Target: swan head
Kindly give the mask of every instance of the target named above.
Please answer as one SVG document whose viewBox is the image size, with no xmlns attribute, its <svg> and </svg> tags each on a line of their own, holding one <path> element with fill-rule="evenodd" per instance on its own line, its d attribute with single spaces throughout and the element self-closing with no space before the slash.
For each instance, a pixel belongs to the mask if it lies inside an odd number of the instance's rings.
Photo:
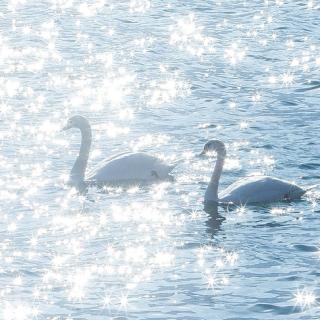
<svg viewBox="0 0 320 320">
<path fill-rule="evenodd" d="M 64 131 L 73 128 L 83 129 L 84 128 L 89 127 L 89 123 L 87 119 L 85 117 L 78 115 L 76 115 L 69 118 L 66 124 L 62 129 Z"/>
<path fill-rule="evenodd" d="M 226 155 L 226 150 L 225 145 L 222 141 L 218 140 L 209 140 L 204 146 L 203 150 L 200 155 L 205 155 L 215 152 L 219 155 L 225 157 Z"/>
</svg>

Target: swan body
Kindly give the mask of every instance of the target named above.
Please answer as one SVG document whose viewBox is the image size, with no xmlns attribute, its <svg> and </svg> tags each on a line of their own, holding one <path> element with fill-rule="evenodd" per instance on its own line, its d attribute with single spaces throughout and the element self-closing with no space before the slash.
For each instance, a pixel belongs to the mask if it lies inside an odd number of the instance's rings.
<svg viewBox="0 0 320 320">
<path fill-rule="evenodd" d="M 172 178 L 169 174 L 175 166 L 167 164 L 163 161 L 153 156 L 143 153 L 125 153 L 114 156 L 100 163 L 94 170 L 90 172 L 87 178 L 85 174 L 90 151 L 92 138 L 91 127 L 87 119 L 81 116 L 73 116 L 68 121 L 63 130 L 67 130 L 71 128 L 78 128 L 81 133 L 81 145 L 79 155 L 76 160 L 70 174 L 70 184 L 82 188 L 88 184 L 104 185 L 105 184 L 114 184 L 146 182 L 152 182 Z"/>
<path fill-rule="evenodd" d="M 127 154 L 122 154 L 102 162 L 95 170 L 88 175 L 87 180 L 89 181 L 94 181 L 99 184 L 108 183 L 114 184 L 120 181 L 124 182 L 127 181 L 141 181 L 148 182 L 167 179 L 170 172 L 173 168 L 173 166 L 167 165 L 161 160 L 145 153 L 129 153 Z"/>
<path fill-rule="evenodd" d="M 289 200 L 299 199 L 306 191 L 295 184 L 269 176 L 259 176 L 247 177 L 237 181 L 218 194 L 218 186 L 223 167 L 226 151 L 223 142 L 216 140 L 211 140 L 206 144 L 202 153 L 203 155 L 209 151 L 217 151 L 217 161 L 210 181 L 205 193 L 205 202 L 218 202 L 224 204 L 232 203 L 238 205 L 242 205 L 256 203 L 268 203 Z"/>
<path fill-rule="evenodd" d="M 272 177 L 266 176 L 257 176 L 245 178 L 232 184 L 220 193 L 219 194 L 219 202 L 226 203 L 244 204 L 251 203 L 263 203 L 274 202 L 286 200 L 293 200 L 301 197 L 305 192 L 303 189 L 296 185 L 289 182 Z"/>
</svg>

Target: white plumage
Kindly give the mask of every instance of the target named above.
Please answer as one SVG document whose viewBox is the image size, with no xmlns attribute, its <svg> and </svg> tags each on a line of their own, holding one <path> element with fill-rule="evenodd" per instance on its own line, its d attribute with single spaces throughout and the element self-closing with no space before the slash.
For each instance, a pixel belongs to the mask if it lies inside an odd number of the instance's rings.
<svg viewBox="0 0 320 320">
<path fill-rule="evenodd" d="M 290 182 L 267 176 L 256 176 L 240 179 L 242 180 L 237 181 L 229 186 L 219 194 L 219 201 L 223 203 L 245 204 L 250 203 L 265 203 L 296 199 L 301 197 L 305 192 L 302 188 Z"/>
<path fill-rule="evenodd" d="M 89 181 L 94 181 L 97 183 L 114 183 L 128 181 L 142 181 L 147 182 L 167 179 L 173 167 L 166 164 L 160 159 L 145 153 L 129 153 L 127 154 L 121 154 L 106 160 L 99 164 L 97 168 L 88 174 L 87 179 Z"/>
<path fill-rule="evenodd" d="M 118 184 L 127 183 L 152 182 L 172 178 L 169 174 L 175 166 L 167 164 L 162 160 L 156 157 L 143 153 L 123 153 L 112 157 L 98 164 L 96 168 L 89 173 L 87 177 L 85 175 L 91 144 L 92 136 L 90 124 L 87 119 L 81 116 L 73 116 L 68 121 L 63 130 L 66 130 L 72 128 L 78 128 L 81 132 L 81 145 L 79 155 L 76 160 L 70 174 L 70 183 L 77 187 L 82 188 L 89 184 L 103 185 L 104 184 Z"/>
<path fill-rule="evenodd" d="M 306 191 L 295 184 L 269 176 L 259 176 L 247 177 L 237 181 L 218 194 L 218 190 L 219 182 L 223 167 L 226 151 L 223 142 L 216 140 L 210 140 L 205 146 L 202 154 L 212 151 L 217 151 L 217 161 L 210 181 L 205 193 L 205 202 L 234 203 L 232 204 L 242 205 L 256 203 L 268 203 L 289 200 L 299 199 Z"/>
</svg>

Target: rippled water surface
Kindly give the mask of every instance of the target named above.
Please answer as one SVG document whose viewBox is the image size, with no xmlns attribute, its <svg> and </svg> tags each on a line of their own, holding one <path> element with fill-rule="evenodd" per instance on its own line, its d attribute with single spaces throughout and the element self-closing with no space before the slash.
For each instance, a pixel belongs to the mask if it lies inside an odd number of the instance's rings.
<svg viewBox="0 0 320 320">
<path fill-rule="evenodd" d="M 196 156 L 209 138 L 218 138 L 226 142 L 228 156 L 221 182 L 221 189 L 241 177 L 256 173 L 271 174 L 306 186 L 317 185 L 320 177 L 319 138 L 320 116 L 320 3 L 316 1 L 271 0 L 259 1 L 218 0 L 214 1 L 106 0 L 12 0 L 0 2 L 0 186 L 0 319 L 237 319 L 320 319 L 319 187 L 314 187 L 303 200 L 293 203 L 281 203 L 268 206 L 203 210 L 203 195 L 214 164 L 214 158 L 202 159 Z M 80 136 L 76 130 L 60 132 L 62 125 L 72 114 L 82 114 L 90 120 L 94 132 L 89 164 L 91 168 L 102 159 L 125 151 L 146 151 L 178 164 L 174 170 L 175 181 L 145 187 L 137 186 L 127 189 L 114 188 L 105 193 L 92 188 L 86 196 L 79 195 L 64 184 L 79 150 Z"/>
</svg>

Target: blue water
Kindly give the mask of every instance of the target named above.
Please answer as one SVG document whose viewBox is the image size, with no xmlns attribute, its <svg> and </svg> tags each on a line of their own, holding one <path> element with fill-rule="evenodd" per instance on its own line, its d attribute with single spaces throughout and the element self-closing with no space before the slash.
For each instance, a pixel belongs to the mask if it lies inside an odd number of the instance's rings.
<svg viewBox="0 0 320 320">
<path fill-rule="evenodd" d="M 320 8 L 316 1 L 161 1 L 135 0 L 129 1 L 14 0 L 0 2 L 0 273 L 0 319 L 238 319 L 320 319 L 319 262 L 319 186 L 298 202 L 273 204 L 269 206 L 203 210 L 203 195 L 214 164 L 214 158 L 202 159 L 196 156 L 209 138 L 218 138 L 226 143 L 228 156 L 220 187 L 224 187 L 241 177 L 256 173 L 270 174 L 308 187 L 319 183 L 320 151 L 318 134 L 320 123 Z M 93 131 L 93 147 L 89 163 L 91 168 L 101 159 L 126 151 L 146 151 L 178 164 L 173 173 L 175 181 L 154 186 L 107 190 L 107 194 L 92 188 L 86 196 L 79 195 L 64 184 L 78 152 L 80 139 L 78 131 L 59 132 L 63 124 L 72 114 L 81 114 L 89 118 Z"/>
</svg>

